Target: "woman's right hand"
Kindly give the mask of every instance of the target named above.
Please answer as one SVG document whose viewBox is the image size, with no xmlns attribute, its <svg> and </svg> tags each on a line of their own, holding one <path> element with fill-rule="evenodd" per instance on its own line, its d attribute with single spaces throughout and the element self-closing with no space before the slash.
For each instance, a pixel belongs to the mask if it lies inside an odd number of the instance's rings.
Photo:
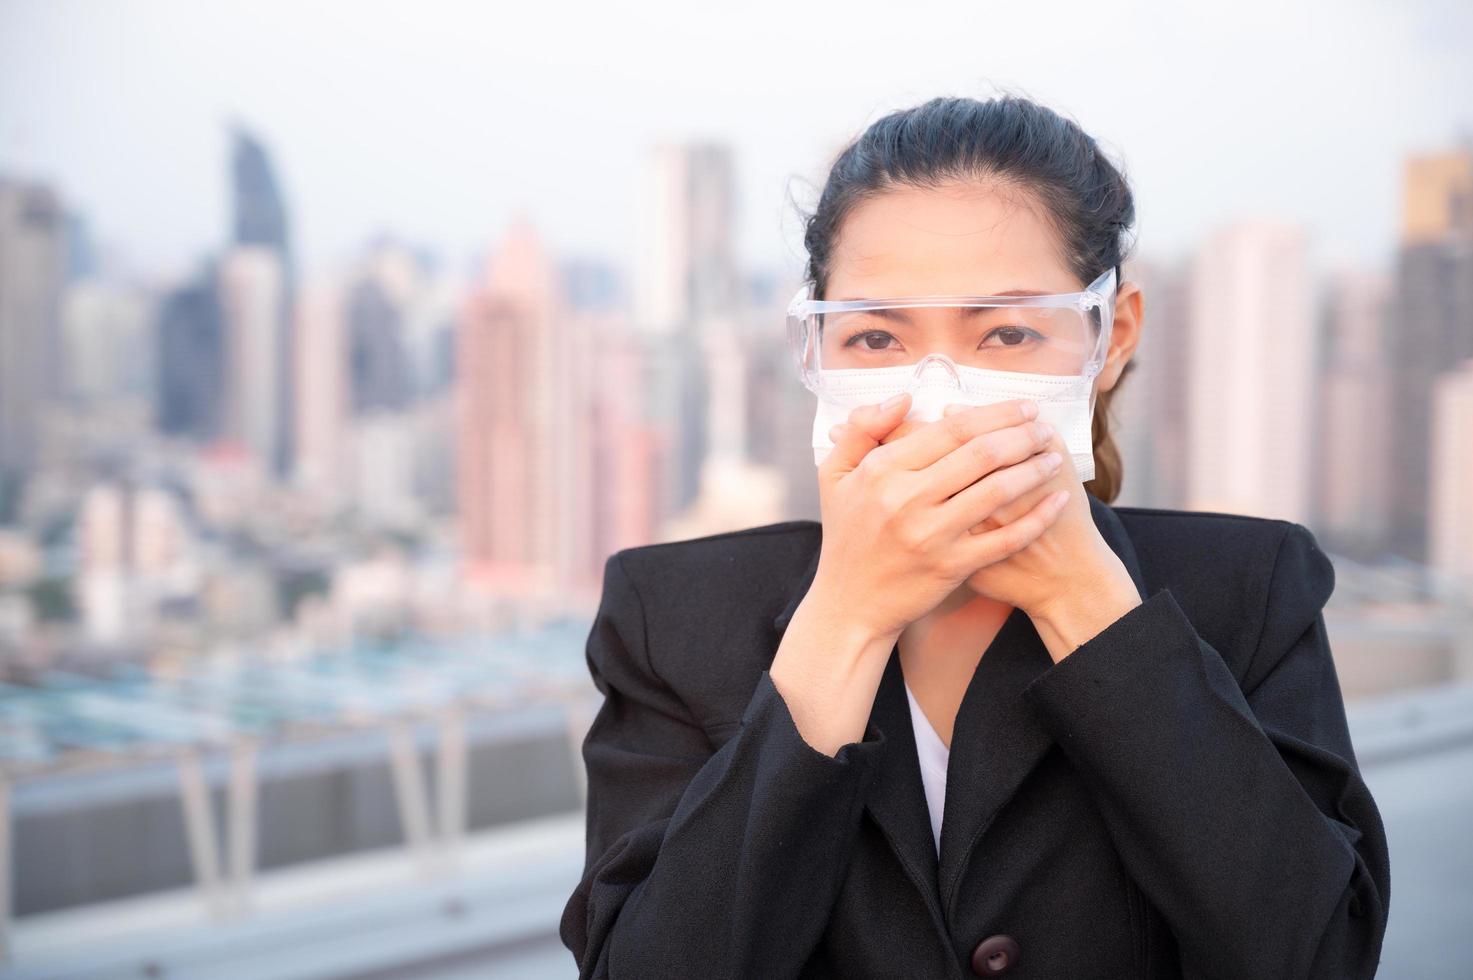
<svg viewBox="0 0 1473 980">
<path fill-rule="evenodd" d="M 1014 399 L 929 422 L 902 424 L 911 399 L 904 393 L 884 404 L 858 407 L 830 433 L 836 446 L 818 468 L 823 533 L 819 564 L 810 594 L 823 604 L 841 606 L 852 623 L 877 637 L 892 638 L 937 606 L 974 572 L 1028 547 L 1058 516 L 1062 507 L 1046 497 L 1017 519 L 980 533 L 970 532 L 997 510 L 1048 480 L 1062 462 L 1057 453 L 1046 453 L 1052 430 L 1036 420 L 1036 402 Z"/>
</svg>

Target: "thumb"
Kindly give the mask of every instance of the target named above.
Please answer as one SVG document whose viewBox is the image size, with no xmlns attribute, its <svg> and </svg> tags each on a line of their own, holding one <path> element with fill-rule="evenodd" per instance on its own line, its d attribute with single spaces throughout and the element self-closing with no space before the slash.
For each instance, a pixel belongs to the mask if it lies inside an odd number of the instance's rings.
<svg viewBox="0 0 1473 980">
<path fill-rule="evenodd" d="M 910 394 L 903 391 L 878 404 L 860 406 L 851 411 L 847 421 L 834 426 L 829 434 L 835 446 L 823 464 L 836 473 L 848 472 L 856 467 L 866 454 L 877 446 L 904 418 L 910 406 Z"/>
</svg>

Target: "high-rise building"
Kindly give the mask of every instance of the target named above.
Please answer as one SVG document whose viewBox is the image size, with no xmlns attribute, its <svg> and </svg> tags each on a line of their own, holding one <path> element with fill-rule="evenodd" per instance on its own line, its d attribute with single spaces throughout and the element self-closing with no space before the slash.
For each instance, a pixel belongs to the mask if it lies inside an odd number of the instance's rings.
<svg viewBox="0 0 1473 980">
<path fill-rule="evenodd" d="M 151 299 L 139 290 L 98 280 L 87 280 L 70 283 L 64 294 L 61 313 L 65 391 L 69 400 L 78 405 L 99 408 L 150 398 L 154 382 L 154 357 L 158 348 L 153 339 L 154 316 Z"/>
<path fill-rule="evenodd" d="M 1430 478 L 1429 433 L 1432 420 L 1431 394 L 1438 376 L 1473 356 L 1473 148 L 1413 158 L 1408 161 L 1404 173 L 1402 239 L 1398 257 L 1393 305 L 1389 318 L 1388 363 L 1391 374 L 1391 471 L 1396 475 L 1391 487 L 1390 548 L 1405 557 L 1423 561 L 1428 556 L 1427 493 Z"/>
<path fill-rule="evenodd" d="M 401 299 L 395 296 L 378 276 L 369 275 L 361 278 L 349 289 L 346 306 L 351 404 L 353 414 L 360 417 L 386 412 L 401 412 L 408 407 L 412 392 L 412 367 L 405 340 L 405 310 Z"/>
<path fill-rule="evenodd" d="M 218 297 L 215 269 L 211 267 L 164 297 L 159 307 L 157 326 L 157 426 L 165 434 L 185 436 L 204 443 L 219 437 L 224 432 L 224 385 L 226 361 L 224 326 Z"/>
<path fill-rule="evenodd" d="M 483 281 L 468 296 L 460 319 L 456 362 L 458 499 L 467 581 L 504 595 L 553 598 L 580 574 L 580 543 L 591 539 L 588 496 L 596 492 L 586 462 L 591 436 L 587 428 L 592 378 L 584 367 L 596 352 L 573 336 L 557 286 L 556 270 L 528 221 L 517 219 L 489 260 Z"/>
<path fill-rule="evenodd" d="M 280 371 L 289 361 L 278 348 L 286 336 L 280 317 L 286 283 L 279 251 L 262 245 L 234 246 L 219 263 L 219 291 L 226 352 L 224 435 L 248 448 L 268 470 L 274 471 L 282 455 L 281 437 L 286 422 L 287 400 L 282 394 L 290 387 Z"/>
<path fill-rule="evenodd" d="M 268 396 L 276 399 L 278 407 L 272 417 L 273 434 L 258 448 L 270 452 L 262 461 L 275 475 L 286 476 L 290 467 L 295 410 L 292 400 L 294 393 L 290 379 L 294 377 L 291 359 L 294 349 L 291 337 L 294 279 L 288 211 L 277 175 L 264 143 L 241 127 L 233 132 L 232 167 L 233 219 L 233 245 L 250 253 L 267 252 L 275 256 L 280 278 L 271 330 L 276 335 L 269 343 L 275 362 L 256 384 L 271 384 Z M 256 341 L 263 349 L 268 341 L 259 337 Z M 257 329 L 269 329 L 263 322 Z"/>
<path fill-rule="evenodd" d="M 1328 545 L 1345 554 L 1370 559 L 1383 549 L 1393 475 L 1390 460 L 1390 374 L 1387 361 L 1386 322 L 1390 284 L 1386 276 L 1365 272 L 1346 272 L 1330 277 L 1323 295 L 1324 343 L 1320 385 L 1319 430 L 1312 470 L 1316 529 Z"/>
<path fill-rule="evenodd" d="M 238 127 L 233 133 L 232 164 L 233 217 L 234 223 L 232 241 L 238 245 L 260 245 L 276 250 L 286 259 L 289 253 L 289 229 L 287 211 L 282 193 L 266 147 L 256 136 Z"/>
<path fill-rule="evenodd" d="M 1194 259 L 1190 289 L 1191 312 L 1187 508 L 1238 513 L 1304 522 L 1309 519 L 1309 464 L 1316 395 L 1314 390 L 1316 335 L 1306 237 L 1300 228 L 1262 221 L 1236 224 L 1209 237 Z"/>
<path fill-rule="evenodd" d="M 348 360 L 340 290 L 334 285 L 308 283 L 297 295 L 293 333 L 296 349 L 294 356 L 296 397 L 294 481 L 325 496 L 334 500 L 345 488 L 344 444 L 348 411 Z"/>
<path fill-rule="evenodd" d="M 45 406 L 60 393 L 59 309 L 66 272 L 66 216 L 55 193 L 48 186 L 0 179 L 0 524 L 7 520 L 22 480 L 36 464 Z"/>
<path fill-rule="evenodd" d="M 1178 509 L 1185 499 L 1189 456 L 1190 318 L 1187 270 L 1170 263 L 1139 260 L 1130 262 L 1124 271 L 1124 279 L 1140 283 L 1143 295 L 1142 333 L 1130 369 L 1117 383 L 1118 391 L 1112 395 L 1110 407 L 1111 433 L 1120 451 L 1124 474 L 1118 504 Z"/>
<path fill-rule="evenodd" d="M 1434 383 L 1429 503 L 1429 560 L 1437 580 L 1445 591 L 1461 597 L 1463 602 L 1473 602 L 1473 360 L 1468 360 L 1457 370 L 1442 374 Z"/>
<path fill-rule="evenodd" d="M 1443 375 L 1432 385 L 1432 476 L 1427 497 L 1427 520 L 1429 527 L 1429 559 L 1436 581 L 1448 595 L 1457 594 L 1465 601 L 1473 601 L 1473 359 Z"/>
<path fill-rule="evenodd" d="M 722 143 L 661 144 L 651 150 L 640 202 L 640 240 L 635 297 L 636 322 L 640 328 L 663 333 L 687 328 L 705 316 L 731 313 L 738 302 L 738 279 L 735 255 L 735 181 L 731 149 Z"/>
</svg>

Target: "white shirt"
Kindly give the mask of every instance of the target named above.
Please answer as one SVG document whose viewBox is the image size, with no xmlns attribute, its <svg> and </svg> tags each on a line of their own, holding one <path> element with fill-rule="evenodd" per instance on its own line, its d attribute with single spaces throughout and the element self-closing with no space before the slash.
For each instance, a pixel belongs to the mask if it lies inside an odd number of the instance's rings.
<svg viewBox="0 0 1473 980">
<path fill-rule="evenodd" d="M 949 749 L 936 732 L 906 682 L 905 688 L 909 705 L 922 778 L 938 855 L 940 851 L 940 832 L 943 816 Z"/>
</svg>

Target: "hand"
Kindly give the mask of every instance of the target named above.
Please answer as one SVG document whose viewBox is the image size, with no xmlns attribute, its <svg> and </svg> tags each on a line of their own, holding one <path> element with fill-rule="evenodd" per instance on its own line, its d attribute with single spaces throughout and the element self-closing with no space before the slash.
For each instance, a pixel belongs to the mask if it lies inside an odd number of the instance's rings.
<svg viewBox="0 0 1473 980">
<path fill-rule="evenodd" d="M 1022 495 L 1001 505 L 973 531 L 984 535 L 1025 516 L 1036 503 L 1061 490 L 1070 494 L 1056 520 L 1025 548 L 1003 560 L 979 569 L 965 581 L 977 593 L 1022 608 L 1040 627 L 1041 634 L 1053 623 L 1071 650 L 1101 628 L 1141 601 L 1139 593 L 1120 559 L 1101 536 L 1091 514 L 1087 494 L 1071 461 Z M 983 409 L 961 405 L 948 406 L 944 417 L 963 419 Z M 1070 461 L 1070 455 L 1060 436 L 1053 436 L 1047 446 Z"/>
<path fill-rule="evenodd" d="M 887 405 L 859 407 L 830 433 L 835 446 L 818 470 L 824 541 L 811 594 L 833 607 L 842 602 L 848 619 L 875 635 L 893 636 L 936 607 L 968 577 L 1028 547 L 1058 518 L 1059 506 L 1036 494 L 1026 507 L 1010 509 L 1011 518 L 975 535 L 968 531 L 1047 480 L 1053 473 L 1042 457 L 1052 436 L 1039 432 L 1034 422 L 1036 404 L 1026 399 L 997 403 L 934 422 L 914 424 L 900 437 L 911 397 L 904 393 Z"/>
</svg>

